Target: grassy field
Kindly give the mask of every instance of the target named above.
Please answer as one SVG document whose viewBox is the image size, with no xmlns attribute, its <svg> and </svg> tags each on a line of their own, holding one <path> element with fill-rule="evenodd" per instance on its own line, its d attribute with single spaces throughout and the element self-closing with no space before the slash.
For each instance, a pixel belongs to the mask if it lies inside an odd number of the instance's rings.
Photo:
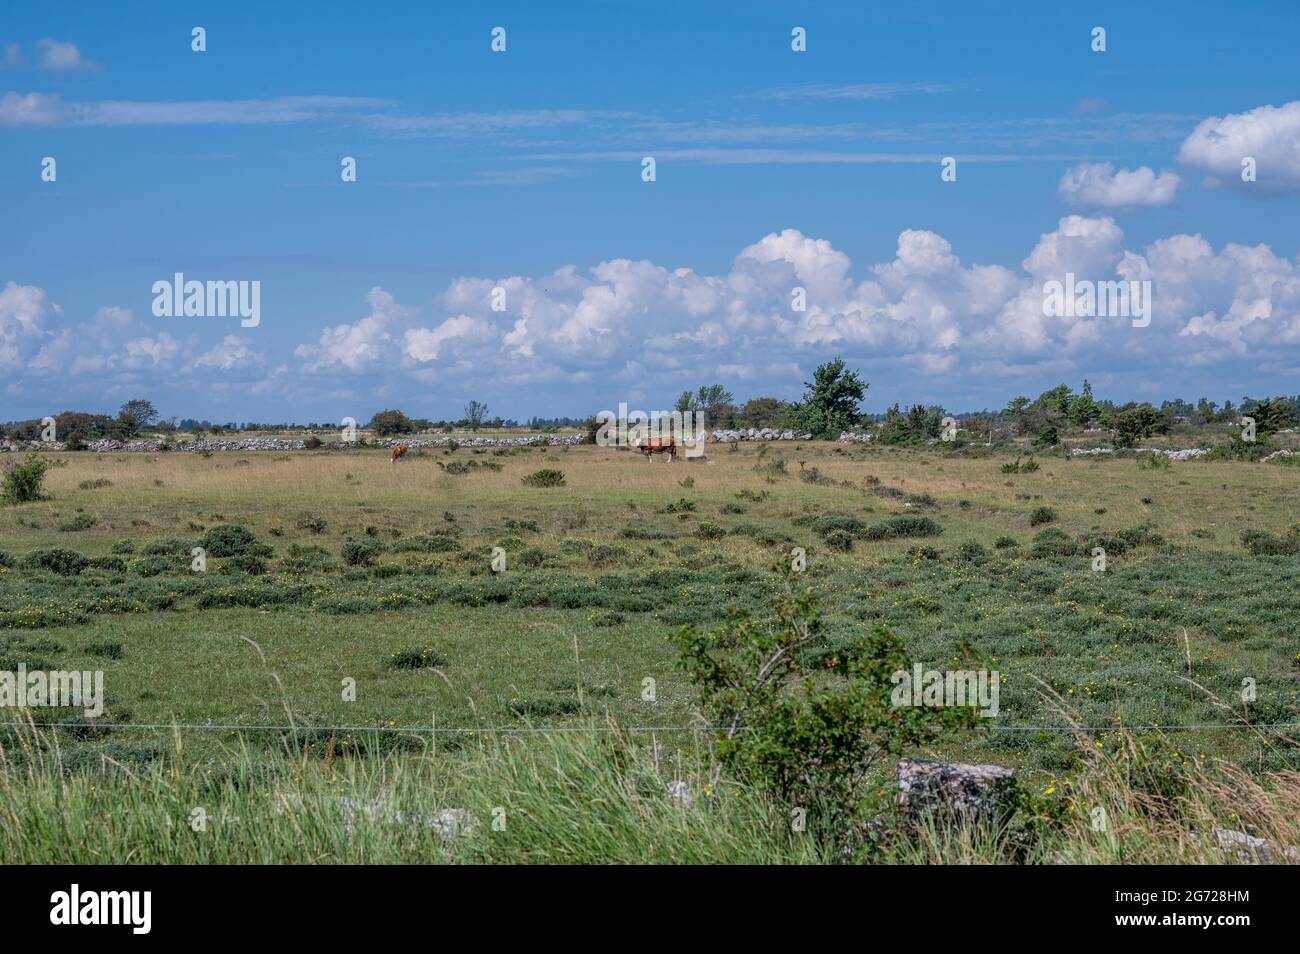
<svg viewBox="0 0 1300 954">
<path fill-rule="evenodd" d="M 1014 454 L 786 443 L 713 447 L 706 461 L 649 464 L 634 454 L 599 447 L 415 450 L 396 466 L 375 450 L 263 453 L 64 454 L 46 479 L 47 501 L 0 509 L 0 666 L 104 670 L 107 727 L 61 730 L 58 755 L 67 766 L 201 764 L 301 774 L 298 756 L 361 768 L 387 754 L 427 761 L 431 735 L 367 731 L 367 727 L 531 730 L 619 728 L 658 758 L 693 765 L 703 735 L 669 635 L 685 624 L 717 626 L 733 608 L 763 615 L 775 577 L 771 569 L 797 546 L 807 551 L 806 578 L 822 595 L 830 644 L 883 622 L 904 640 L 911 658 L 933 669 L 976 657 L 1002 673 L 1002 715 L 926 756 L 1011 765 L 1044 791 L 1078 759 L 1079 738 L 1066 732 L 1056 693 L 1094 748 L 1127 746 L 1125 727 L 1159 725 L 1189 765 L 1220 757 L 1257 773 L 1299 768 L 1295 729 L 1177 728 L 1249 721 L 1263 726 L 1300 720 L 1300 555 L 1243 546 L 1243 530 L 1294 540 L 1300 509 L 1300 468 L 1280 464 L 1187 461 L 1152 467 L 1134 459 L 1040 457 L 1033 472 L 1004 473 Z M 482 733 L 438 733 L 436 745 L 466 773 L 489 741 Z M 345 728 L 302 732 L 133 728 L 170 723 Z M 0 729 L 7 765 L 22 763 L 22 729 Z M 528 486 L 522 478 L 543 468 L 563 471 L 561 487 Z M 231 524 L 248 528 L 241 555 L 220 556 Z M 37 722 L 81 722 L 80 713 L 50 709 L 32 712 Z M 205 573 L 190 569 L 193 546 L 210 549 Z M 776 848 L 785 860 L 817 860 L 798 846 Z M 547 744 L 540 735 L 511 757 L 526 760 Z M 1093 546 L 1107 548 L 1106 570 L 1093 570 Z M 1242 679 L 1254 679 L 1256 701 L 1241 703 Z M 749 823 L 763 812 L 742 798 Z"/>
</svg>

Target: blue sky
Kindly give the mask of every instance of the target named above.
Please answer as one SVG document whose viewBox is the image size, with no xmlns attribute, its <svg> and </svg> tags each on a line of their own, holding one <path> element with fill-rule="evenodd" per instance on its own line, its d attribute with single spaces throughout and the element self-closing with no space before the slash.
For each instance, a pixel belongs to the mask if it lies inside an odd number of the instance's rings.
<svg viewBox="0 0 1300 954">
<path fill-rule="evenodd" d="M 867 409 L 920 400 L 970 410 L 1088 377 L 1101 397 L 1226 399 L 1300 390 L 1300 99 L 1294 62 L 1300 15 L 1294 4 L 1059 4 L 708 4 L 485 4 L 311 4 L 309 16 L 248 4 L 32 4 L 6 10 L 0 33 L 0 420 L 74 409 L 111 410 L 129 397 L 150 396 L 164 413 L 226 420 L 359 419 L 390 405 L 427 418 L 455 417 L 472 397 L 507 417 L 587 414 L 622 402 L 657 410 L 682 390 L 719 380 L 739 396 L 796 397 L 817 363 L 841 354 L 872 382 Z M 1150 328 L 1115 318 L 1066 321 L 1041 315 L 1042 283 L 1068 271 L 1094 280 L 1151 279 L 1156 300 Z M 229 318 L 154 317 L 152 286 L 179 271 L 196 280 L 259 280 L 262 322 L 250 329 Z M 1240 156 L 1257 153 L 1258 181 L 1238 182 Z M 340 181 L 341 157 L 356 157 L 358 182 Z M 940 181 L 940 158 L 957 158 L 957 181 Z M 656 157 L 657 181 L 642 182 L 641 157 Z M 207 52 L 191 51 L 192 27 L 207 29 Z M 807 52 L 791 51 L 792 27 L 807 29 Z M 506 52 L 489 49 L 494 26 L 506 28 Z M 40 180 L 45 156 L 57 159 L 57 181 Z M 807 289 L 807 311 L 790 308 L 793 287 Z M 1093 27 L 1106 28 L 1106 52 L 1091 50 Z M 505 311 L 490 309 L 492 288 L 506 289 Z"/>
</svg>

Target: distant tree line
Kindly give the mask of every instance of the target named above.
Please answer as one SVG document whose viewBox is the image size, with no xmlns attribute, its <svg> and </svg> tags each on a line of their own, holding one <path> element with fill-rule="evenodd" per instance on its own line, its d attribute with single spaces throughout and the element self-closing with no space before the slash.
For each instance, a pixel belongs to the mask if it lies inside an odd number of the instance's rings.
<svg viewBox="0 0 1300 954">
<path fill-rule="evenodd" d="M 936 404 L 891 405 L 883 414 L 865 414 L 860 407 L 869 385 L 838 357 L 817 367 L 801 398 L 793 402 L 761 395 L 738 403 L 731 391 L 716 383 L 680 393 L 673 406 L 676 412 L 701 412 L 709 429 L 784 428 L 832 440 L 844 432 L 872 427 L 877 441 L 888 444 L 919 444 L 941 437 L 947 417 L 957 420 L 967 435 L 993 439 L 1032 436 L 1039 446 L 1052 446 L 1068 428 L 1111 432 L 1115 445 L 1128 448 L 1147 438 L 1180 427 L 1239 423 L 1244 415 L 1254 419 L 1257 436 L 1264 437 L 1300 423 L 1300 395 L 1263 398 L 1244 397 L 1238 406 L 1229 400 L 1220 405 L 1203 397 L 1194 404 L 1181 399 L 1163 401 L 1158 408 L 1147 401 L 1119 404 L 1095 397 L 1090 383 L 1085 379 L 1078 393 L 1063 382 L 1032 399 L 1021 394 L 999 410 L 955 414 Z M 339 422 L 305 424 L 238 422 L 217 423 L 193 418 L 163 418 L 147 398 L 126 401 L 115 416 L 67 410 L 55 415 L 56 439 L 75 449 L 87 441 L 106 439 L 126 440 L 148 433 L 165 435 L 180 432 L 220 434 L 243 431 L 329 430 L 339 428 Z M 412 417 L 397 408 L 376 412 L 365 426 L 379 436 L 398 436 L 423 432 L 512 428 L 520 426 L 514 420 L 490 416 L 486 403 L 471 399 L 458 420 L 440 420 Z M 594 441 L 596 417 L 529 418 L 529 429 L 583 428 Z M 45 426 L 40 418 L 0 425 L 0 431 L 11 440 L 41 440 Z"/>
</svg>

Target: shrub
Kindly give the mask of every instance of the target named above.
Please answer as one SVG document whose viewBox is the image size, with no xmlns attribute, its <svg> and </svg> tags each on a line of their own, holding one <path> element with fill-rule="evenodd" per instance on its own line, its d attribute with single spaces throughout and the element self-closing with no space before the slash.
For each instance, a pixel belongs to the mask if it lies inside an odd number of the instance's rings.
<svg viewBox="0 0 1300 954">
<path fill-rule="evenodd" d="M 721 539 L 726 533 L 724 528 L 712 522 L 703 522 L 696 528 L 696 536 L 702 539 L 711 540 Z"/>
<path fill-rule="evenodd" d="M 1053 522 L 1059 517 L 1054 509 L 1046 506 L 1040 506 L 1031 513 L 1029 522 L 1031 527 Z"/>
<path fill-rule="evenodd" d="M 995 549 L 1005 549 L 1020 547 L 1019 541 L 1009 536 L 1004 535 L 997 538 L 994 542 Z"/>
<path fill-rule="evenodd" d="M 0 499 L 7 503 L 14 504 L 28 503 L 46 499 L 43 490 L 43 481 L 48 470 L 53 466 L 50 461 L 31 453 L 25 460 L 9 460 L 5 462 L 3 479 L 0 483 Z"/>
<path fill-rule="evenodd" d="M 417 670 L 429 668 L 436 668 L 446 663 L 446 658 L 435 650 L 427 648 L 425 649 L 410 649 L 397 652 L 390 657 L 389 664 L 391 668 L 407 670 Z"/>
<path fill-rule="evenodd" d="M 79 574 L 88 564 L 87 558 L 74 551 L 61 548 L 50 548 L 52 549 L 36 550 L 26 555 L 23 560 L 23 565 L 28 568 L 45 570 L 59 575 L 70 576 Z"/>
<path fill-rule="evenodd" d="M 865 524 L 856 517 L 846 514 L 828 514 L 814 521 L 813 530 L 824 537 L 836 532 L 847 534 L 851 536 L 859 533 L 865 528 Z"/>
<path fill-rule="evenodd" d="M 93 515 L 82 513 L 63 523 L 59 527 L 60 532 L 74 532 L 83 531 L 91 528 L 97 523 L 97 519 Z"/>
<path fill-rule="evenodd" d="M 963 562 L 976 564 L 980 564 L 987 561 L 989 554 L 986 548 L 978 542 L 968 541 L 958 547 L 956 553 L 958 559 Z"/>
<path fill-rule="evenodd" d="M 12 555 L 6 551 L 0 549 L 0 568 L 4 568 L 8 569 L 14 567 L 15 561 Z"/>
<path fill-rule="evenodd" d="M 143 577 L 151 577 L 169 573 L 179 572 L 181 568 L 180 562 L 165 555 L 157 555 L 153 556 L 146 556 L 135 561 L 132 565 L 134 572 Z"/>
<path fill-rule="evenodd" d="M 1071 556 L 1079 552 L 1079 545 L 1071 538 L 1057 527 L 1048 527 L 1035 535 L 1033 545 L 1031 549 L 1031 556 L 1035 558 L 1041 558 L 1053 556 Z"/>
<path fill-rule="evenodd" d="M 853 546 L 853 535 L 846 530 L 838 529 L 830 531 L 824 535 L 824 540 L 828 547 L 834 550 L 845 552 L 851 551 Z"/>
<path fill-rule="evenodd" d="M 1242 461 L 1257 460 L 1272 451 L 1271 446 L 1263 441 L 1248 442 L 1243 440 L 1235 434 L 1230 442 L 1211 447 L 1208 452 L 1200 457 L 1200 461 Z"/>
<path fill-rule="evenodd" d="M 447 536 L 439 535 L 430 535 L 411 539 L 400 544 L 398 548 L 405 552 L 415 551 L 428 553 L 451 552 L 461 549 L 461 545 L 455 540 Z"/>
<path fill-rule="evenodd" d="M 123 647 L 122 643 L 113 641 L 105 641 L 88 644 L 84 650 L 91 655 L 112 659 L 121 659 L 123 655 Z"/>
<path fill-rule="evenodd" d="M 382 550 L 382 545 L 375 541 L 367 539 L 368 540 L 351 541 L 345 542 L 340 553 L 345 565 L 356 567 L 367 567 L 372 565 L 375 559 Z"/>
<path fill-rule="evenodd" d="M 721 768 L 771 789 L 781 800 L 832 814 L 816 821 L 841 833 L 852 827 L 842 815 L 856 811 L 869 813 L 881 803 L 867 796 L 884 795 L 880 769 L 910 747 L 925 744 L 942 729 L 975 723 L 974 708 L 894 705 L 895 673 L 910 671 L 912 661 L 897 638 L 883 627 L 826 644 L 818 598 L 812 589 L 795 590 L 788 575 L 772 606 L 774 619 L 760 622 L 746 615 L 736 616 L 718 631 L 703 634 L 689 624 L 673 635 L 684 667 L 697 690 L 708 725 L 717 726 L 713 749 Z"/>
<path fill-rule="evenodd" d="M 331 563 L 329 552 L 322 547 L 313 545 L 303 546 L 296 544 L 290 544 L 286 556 L 280 563 L 281 568 L 289 572 L 298 573 L 328 569 Z"/>
<path fill-rule="evenodd" d="M 192 541 L 170 536 L 156 539 L 145 545 L 140 552 L 146 556 L 162 555 L 169 556 L 190 556 L 194 545 Z"/>
<path fill-rule="evenodd" d="M 539 547 L 527 547 L 520 551 L 516 559 L 519 564 L 527 567 L 534 568 L 544 566 L 548 560 L 548 555 L 544 549 Z"/>
<path fill-rule="evenodd" d="M 899 515 L 869 526 L 865 533 L 866 539 L 877 540 L 891 538 L 924 537 L 935 536 L 943 532 L 943 528 L 934 520 L 928 516 L 914 515 Z"/>
<path fill-rule="evenodd" d="M 565 486 L 565 475 L 561 470 L 548 468 L 536 471 L 522 478 L 522 483 L 526 486 L 543 488 Z"/>
<path fill-rule="evenodd" d="M 266 555 L 270 552 L 268 548 L 258 543 L 254 534 L 244 526 L 237 524 L 222 524 L 209 529 L 201 539 L 199 545 L 203 547 L 209 556 L 222 557 L 231 557 L 245 554 Z"/>
<path fill-rule="evenodd" d="M 219 572 L 224 574 L 235 573 L 243 573 L 257 576 L 264 575 L 267 571 L 267 566 L 261 557 L 250 553 L 246 553 L 227 558 L 222 562 Z"/>
<path fill-rule="evenodd" d="M 120 557 L 110 556 L 99 556 L 88 559 L 87 564 L 87 568 L 99 569 L 114 573 L 125 573 L 127 569 L 126 563 Z"/>
<path fill-rule="evenodd" d="M 588 561 L 594 566 L 607 566 L 621 561 L 627 557 L 628 553 L 624 548 L 609 544 L 598 544 L 591 549 L 587 555 Z"/>
<path fill-rule="evenodd" d="M 305 530 L 313 534 L 318 535 L 323 534 L 327 526 L 327 522 L 321 515 L 314 513 L 300 515 L 295 525 L 300 529 Z"/>
<path fill-rule="evenodd" d="M 135 542 L 127 538 L 123 538 L 116 541 L 111 548 L 111 552 L 115 554 L 133 554 L 136 549 Z"/>
<path fill-rule="evenodd" d="M 317 449 L 321 447 L 323 442 L 315 435 L 313 434 L 304 439 L 304 447 L 307 449 Z"/>
<path fill-rule="evenodd" d="M 1283 538 L 1264 531 L 1253 529 L 1249 529 L 1242 532 L 1241 538 L 1243 546 L 1251 555 L 1256 556 L 1291 555 L 1300 553 L 1300 540 Z"/>
</svg>

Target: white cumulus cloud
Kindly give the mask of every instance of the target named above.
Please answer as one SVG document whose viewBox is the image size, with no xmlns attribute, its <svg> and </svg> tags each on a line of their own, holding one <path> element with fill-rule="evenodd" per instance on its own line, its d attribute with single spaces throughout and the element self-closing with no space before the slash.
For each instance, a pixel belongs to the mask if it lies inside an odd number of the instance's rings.
<svg viewBox="0 0 1300 954">
<path fill-rule="evenodd" d="M 1066 171 L 1058 185 L 1058 194 L 1070 205 L 1109 208 L 1140 206 L 1158 207 L 1170 205 L 1174 200 L 1181 180 L 1177 174 L 1168 170 L 1157 172 L 1146 166 L 1131 170 L 1117 169 L 1110 163 L 1082 163 Z"/>
<path fill-rule="evenodd" d="M 1244 113 L 1208 118 L 1202 121 L 1181 145 L 1178 155 L 1179 162 L 1206 173 L 1213 183 L 1266 193 L 1300 191 L 1300 101 L 1291 101 L 1280 107 L 1262 106 Z M 1243 161 L 1248 158 L 1255 160 L 1256 182 L 1242 181 Z"/>
</svg>

